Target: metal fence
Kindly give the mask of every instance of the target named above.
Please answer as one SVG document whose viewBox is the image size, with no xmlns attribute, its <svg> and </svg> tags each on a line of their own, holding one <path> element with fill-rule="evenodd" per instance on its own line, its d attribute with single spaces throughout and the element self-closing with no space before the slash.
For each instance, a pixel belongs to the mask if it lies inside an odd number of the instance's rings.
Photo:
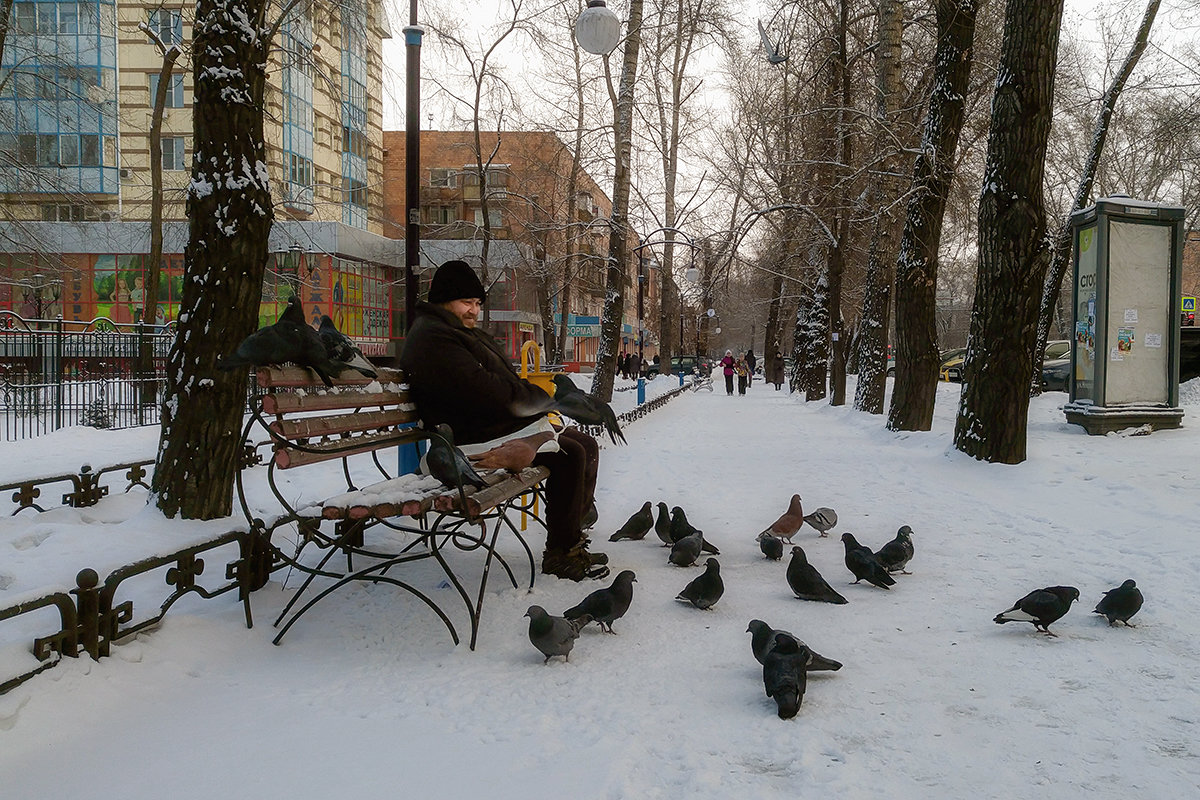
<svg viewBox="0 0 1200 800">
<path fill-rule="evenodd" d="M 117 324 L 103 317 L 85 323 L 61 320 L 27 320 L 12 312 L 0 310 L 0 440 L 15 440 L 35 437 L 71 425 L 86 425 L 99 428 L 124 428 L 158 423 L 165 380 L 165 360 L 174 338 L 174 325 Z"/>
</svg>

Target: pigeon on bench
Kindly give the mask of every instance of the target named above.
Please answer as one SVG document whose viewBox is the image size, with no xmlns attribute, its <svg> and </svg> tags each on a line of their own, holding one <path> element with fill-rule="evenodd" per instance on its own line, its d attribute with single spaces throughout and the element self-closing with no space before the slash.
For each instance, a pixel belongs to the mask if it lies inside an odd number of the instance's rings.
<svg viewBox="0 0 1200 800">
<path fill-rule="evenodd" d="M 690 524 L 682 507 L 676 506 L 672 509 L 670 535 L 673 543 L 677 543 L 682 539 L 695 533 L 703 533 L 700 529 L 696 528 Z M 707 541 L 703 541 L 702 550 L 713 555 L 720 555 L 719 549 Z"/>
<path fill-rule="evenodd" d="M 834 528 L 838 522 L 838 518 L 834 509 L 826 507 L 819 507 L 814 511 L 804 516 L 804 522 L 808 524 L 819 532 L 819 537 L 823 538 L 828 536 L 828 531 Z"/>
<path fill-rule="evenodd" d="M 891 577 L 872 551 L 867 547 L 858 543 L 853 534 L 846 532 L 841 537 L 845 547 L 845 565 L 856 578 L 855 583 L 865 580 L 881 589 L 886 589 L 895 584 L 895 579 Z"/>
<path fill-rule="evenodd" d="M 356 370 L 368 378 L 377 378 L 377 372 L 374 367 L 366 358 L 350 338 L 338 330 L 330 315 L 321 315 L 318 333 L 326 348 L 327 355 L 331 361 Z"/>
<path fill-rule="evenodd" d="M 724 590 L 724 585 L 719 573 L 719 564 L 715 558 L 708 558 L 705 565 L 706 569 L 703 573 L 688 583 L 686 587 L 677 595 L 676 599 L 690 603 L 695 607 L 702 610 L 710 609 L 722 597 Z"/>
<path fill-rule="evenodd" d="M 306 323 L 298 298 L 294 294 L 287 302 L 287 307 L 274 324 L 262 328 L 246 337 L 238 346 L 233 354 L 225 358 L 218 358 L 217 367 L 225 372 L 247 367 L 260 367 L 292 363 L 300 367 L 313 369 L 327 387 L 332 386 L 332 380 L 342 370 L 329 359 L 325 345 L 318 333 Z"/>
<path fill-rule="evenodd" d="M 998 624 L 1004 624 L 1010 621 L 1023 621 L 1032 623 L 1036 629 L 1050 636 L 1057 636 L 1048 630 L 1048 625 L 1065 615 L 1073 602 L 1079 599 L 1080 595 L 1078 588 L 1067 586 L 1051 586 L 1031 592 L 1016 602 L 1013 607 L 997 615 L 993 621 Z"/>
<path fill-rule="evenodd" d="M 615 634 L 611 624 L 623 616 L 629 609 L 633 595 L 632 583 L 636 581 L 635 573 L 630 570 L 622 570 L 616 577 L 611 586 L 594 591 L 585 597 L 580 603 L 564 612 L 563 617 L 568 620 L 576 620 L 586 618 L 597 621 L 604 632 Z"/>
<path fill-rule="evenodd" d="M 488 485 L 486 481 L 477 473 L 469 460 L 454 444 L 454 437 L 450 426 L 442 422 L 433 428 L 438 435 L 430 438 L 429 450 L 426 456 L 426 464 L 429 474 L 448 487 L 457 487 L 461 484 L 481 489 Z"/>
<path fill-rule="evenodd" d="M 1144 599 L 1134 580 L 1130 579 L 1125 581 L 1118 587 L 1104 593 L 1103 597 L 1095 608 L 1093 613 L 1101 614 L 1107 617 L 1110 626 L 1114 626 L 1118 620 L 1130 627 L 1134 627 L 1129 623 L 1129 619 L 1139 611 L 1143 604 Z"/>
<path fill-rule="evenodd" d="M 570 418 L 585 424 L 603 426 L 614 444 L 626 442 L 615 414 L 610 406 L 578 388 L 570 377 L 561 373 L 554 376 L 555 393 L 550 410 L 557 411 Z"/>
<path fill-rule="evenodd" d="M 534 605 L 529 607 L 525 616 L 530 618 L 528 634 L 531 642 L 545 657 L 544 664 L 555 656 L 563 656 L 565 661 L 569 661 L 569 654 L 582 628 L 592 620 L 586 614 L 575 620 L 549 615 L 542 606 Z"/>
<path fill-rule="evenodd" d="M 758 663 L 765 664 L 767 654 L 774 646 L 778 635 L 786 636 L 796 641 L 799 646 L 806 646 L 805 643 L 787 631 L 773 629 L 765 622 L 754 618 L 748 625 L 747 632 L 752 633 L 751 645 L 753 654 Z M 810 649 L 811 659 L 807 666 L 807 671 L 838 671 L 843 666 L 841 662 L 823 657 Z"/>
<path fill-rule="evenodd" d="M 800 494 L 794 494 L 791 498 L 788 508 L 780 517 L 761 533 L 775 536 L 791 543 L 791 538 L 797 533 L 804 522 L 804 516 Z"/>
<path fill-rule="evenodd" d="M 644 538 L 654 524 L 654 520 L 651 503 L 648 501 L 627 520 L 623 526 L 610 536 L 609 541 L 616 542 L 624 539 L 635 540 L 640 540 Z"/>
<path fill-rule="evenodd" d="M 906 525 L 900 527 L 894 539 L 883 546 L 875 555 L 878 560 L 889 573 L 898 571 L 902 574 L 911 574 L 905 568 L 915 553 L 912 538 L 912 530 L 910 526 Z"/>
<path fill-rule="evenodd" d="M 776 701 L 779 719 L 788 719 L 796 716 L 801 705 L 806 687 L 808 665 L 812 658 L 811 651 L 791 635 L 784 633 L 778 633 L 764 658 L 763 669 L 764 688 L 767 695 Z"/>
</svg>

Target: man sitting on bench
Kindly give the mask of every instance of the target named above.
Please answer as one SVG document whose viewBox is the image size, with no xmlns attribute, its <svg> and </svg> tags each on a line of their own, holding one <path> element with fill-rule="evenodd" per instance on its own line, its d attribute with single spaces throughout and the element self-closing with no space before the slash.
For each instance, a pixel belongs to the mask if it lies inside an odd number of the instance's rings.
<svg viewBox="0 0 1200 800">
<path fill-rule="evenodd" d="M 411 394 L 425 427 L 448 423 L 459 445 L 495 444 L 521 437 L 536 447 L 525 448 L 535 464 L 550 469 L 546 490 L 547 543 L 542 562 L 542 572 L 578 581 L 587 578 L 603 578 L 609 573 L 606 554 L 588 552 L 581 521 L 593 505 L 600 449 L 592 437 L 571 427 L 555 432 L 543 414 L 532 417 L 519 415 L 519 408 L 545 407 L 546 392 L 518 376 L 498 342 L 475 325 L 487 293 L 474 271 L 465 261 L 451 260 L 439 267 L 432 280 L 427 302 L 419 303 L 399 361 L 410 381 Z M 481 466 L 521 469 L 530 463 L 515 463 L 509 456 L 501 463 L 482 461 Z M 505 454 L 520 452 L 520 448 L 507 448 Z"/>
</svg>

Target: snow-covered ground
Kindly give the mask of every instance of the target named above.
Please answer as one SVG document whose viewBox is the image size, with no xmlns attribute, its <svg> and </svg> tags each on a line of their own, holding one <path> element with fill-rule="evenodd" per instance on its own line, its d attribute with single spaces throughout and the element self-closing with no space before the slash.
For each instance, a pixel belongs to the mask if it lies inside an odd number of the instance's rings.
<svg viewBox="0 0 1200 800">
<path fill-rule="evenodd" d="M 627 428 L 629 446 L 604 448 L 593 546 L 638 575 L 633 605 L 612 636 L 585 629 L 568 663 L 543 661 L 527 640 L 526 608 L 536 603 L 557 614 L 598 586 L 539 577 L 532 595 L 493 575 L 478 648 L 453 647 L 442 624 L 420 602 L 387 586 L 350 588 L 324 601 L 274 648 L 270 620 L 296 587 L 281 574 L 254 598 L 257 625 L 248 631 L 234 598 L 187 599 L 171 610 L 161 628 L 115 648 L 113 658 L 70 660 L 0 697 L 0 794 L 7 800 L 61 796 L 325 798 L 374 793 L 403 797 L 746 798 L 1185 797 L 1200 784 L 1200 625 L 1196 609 L 1200 381 L 1184 386 L 1185 428 L 1142 436 L 1091 437 L 1064 422 L 1059 392 L 1032 401 L 1028 461 L 1015 467 L 981 464 L 952 449 L 951 436 L 958 386 L 942 384 L 932 433 L 892 433 L 877 418 L 755 385 L 745 397 L 689 392 Z M 22 514 L 0 521 L 0 608 L 47 585 L 64 589 L 82 565 L 99 571 L 236 524 L 164 522 L 138 489 L 89 509 Z M 706 613 L 672 599 L 699 570 L 671 567 L 657 541 L 607 543 L 603 540 L 646 500 L 680 506 L 719 548 L 726 594 Z M 820 653 L 846 663 L 840 672 L 815 674 L 796 719 L 779 721 L 750 652 L 746 624 L 753 617 L 792 631 Z M 753 537 L 784 510 L 794 492 L 808 508 L 833 506 L 841 519 L 828 540 L 806 528 L 794 540 L 849 603 L 839 607 L 795 600 L 784 579 L 785 564 L 763 560 Z M 153 454 L 154 434 L 71 430 L 41 440 L 0 444 L 1 475 L 48 474 Z M 877 549 L 904 523 L 913 527 L 917 556 L 891 592 L 850 583 L 837 534 L 847 530 Z M 991 618 L 1030 590 L 1057 583 L 1078 586 L 1082 598 L 1045 638 L 1026 624 L 994 625 Z M 1102 593 L 1133 577 L 1147 598 L 1134 628 L 1112 628 L 1091 610 Z M 632 392 L 618 392 L 613 406 L 625 409 Z M 666 376 L 652 383 L 652 394 L 675 383 Z"/>
</svg>

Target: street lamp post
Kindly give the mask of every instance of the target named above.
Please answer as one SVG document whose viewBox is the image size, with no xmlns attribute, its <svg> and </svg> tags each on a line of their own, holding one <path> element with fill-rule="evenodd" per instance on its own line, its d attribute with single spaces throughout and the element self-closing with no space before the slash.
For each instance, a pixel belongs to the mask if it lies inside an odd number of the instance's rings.
<svg viewBox="0 0 1200 800">
<path fill-rule="evenodd" d="M 406 54 L 405 189 L 406 193 L 405 228 L 405 332 L 413 325 L 418 295 L 417 270 L 419 264 L 420 232 L 419 180 L 420 172 L 420 124 L 419 120 L 420 50 L 424 30 L 417 23 L 417 0 L 409 0 L 409 25 L 404 28 Z"/>
</svg>

